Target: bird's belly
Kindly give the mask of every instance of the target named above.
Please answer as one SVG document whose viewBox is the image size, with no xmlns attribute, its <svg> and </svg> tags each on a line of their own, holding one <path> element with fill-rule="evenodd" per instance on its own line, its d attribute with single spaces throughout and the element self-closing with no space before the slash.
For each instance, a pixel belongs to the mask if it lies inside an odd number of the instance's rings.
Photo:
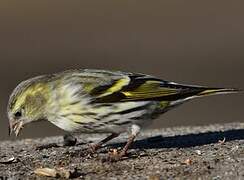
<svg viewBox="0 0 244 180">
<path fill-rule="evenodd" d="M 128 127 L 129 126 L 133 123 L 131 122 L 126 125 L 118 125 L 111 123 L 108 124 L 100 122 L 92 121 L 94 122 L 85 122 L 81 123 L 75 122 L 67 118 L 56 118 L 48 121 L 52 122 L 51 123 L 65 131 L 73 133 L 121 133 L 126 131 Z"/>
<path fill-rule="evenodd" d="M 122 102 L 120 103 L 113 104 L 110 106 L 106 106 L 100 105 L 100 109 L 98 108 L 93 108 L 87 109 L 86 113 L 71 113 L 65 116 L 65 115 L 52 117 L 50 121 L 55 125 L 64 130 L 69 132 L 92 133 L 121 133 L 127 131 L 134 124 L 144 127 L 150 124 L 155 117 L 156 107 L 157 109 L 157 103 L 153 102 Z"/>
<path fill-rule="evenodd" d="M 114 128 L 109 127 L 95 128 L 86 128 L 82 127 L 80 128 L 76 131 L 74 132 L 81 133 L 122 133 L 127 131 L 128 129 L 128 127 L 114 126 L 112 127 Z"/>
<path fill-rule="evenodd" d="M 110 122 L 105 121 L 101 120 L 100 121 L 98 124 L 94 123 L 88 123 L 81 126 L 80 127 L 77 131 L 83 133 L 122 133 L 130 131 L 133 124 L 139 125 L 140 127 L 144 128 L 151 124 L 153 119 L 147 116 L 138 117 L 137 119 L 123 119 L 124 117 L 122 116 L 120 117 L 118 117 L 115 119 L 110 120 Z"/>
</svg>

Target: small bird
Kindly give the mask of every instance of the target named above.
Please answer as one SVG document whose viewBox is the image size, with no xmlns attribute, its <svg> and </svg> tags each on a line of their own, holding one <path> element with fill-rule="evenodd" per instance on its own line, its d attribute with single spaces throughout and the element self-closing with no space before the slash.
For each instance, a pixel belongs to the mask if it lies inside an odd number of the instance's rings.
<svg viewBox="0 0 244 180">
<path fill-rule="evenodd" d="M 49 75 L 44 75 L 32 78 L 22 82 L 15 88 L 10 97 L 7 109 L 9 121 L 9 134 L 11 135 L 14 130 L 16 137 L 25 124 L 42 120 L 47 120 L 62 129 L 70 133 L 108 133 L 112 134 L 100 142 L 92 146 L 95 151 L 105 143 L 125 132 L 129 132 L 129 137 L 127 143 L 118 156 L 123 157 L 141 129 L 152 123 L 152 120 L 169 110 L 179 105 L 192 99 L 209 95 L 238 92 L 238 89 L 218 88 L 210 88 L 201 86 L 185 85 L 163 80 L 153 76 L 137 73 L 89 69 L 82 69 L 78 70 L 71 70 Z"/>
</svg>

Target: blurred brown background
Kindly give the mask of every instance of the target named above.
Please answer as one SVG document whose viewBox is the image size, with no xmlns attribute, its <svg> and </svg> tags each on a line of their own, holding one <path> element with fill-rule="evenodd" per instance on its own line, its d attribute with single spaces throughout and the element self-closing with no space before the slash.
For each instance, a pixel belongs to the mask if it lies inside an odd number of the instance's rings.
<svg viewBox="0 0 244 180">
<path fill-rule="evenodd" d="M 244 72 L 244 1 L 217 1 L 167 1 L 119 0 L 89 0 L 85 1 L 43 0 L 37 1 L 1 0 L 0 5 L 0 73 L 1 86 L 0 95 L 0 111 L 1 115 L 0 128 L 0 139 L 7 139 L 7 127 L 6 106 L 9 94 L 18 83 L 27 78 L 41 74 L 51 73 L 74 68 L 95 68 L 114 69 L 152 74 L 165 79 L 184 83 L 223 87 L 235 87 L 244 88 L 243 76 Z M 243 122 L 243 94 L 209 97 L 197 100 L 186 104 L 177 109 L 166 114 L 154 123 L 154 127 L 166 126 L 193 125 L 232 122 Z M 63 132 L 48 123 L 31 124 L 24 130 L 21 137 L 33 137 L 57 134 Z"/>
</svg>

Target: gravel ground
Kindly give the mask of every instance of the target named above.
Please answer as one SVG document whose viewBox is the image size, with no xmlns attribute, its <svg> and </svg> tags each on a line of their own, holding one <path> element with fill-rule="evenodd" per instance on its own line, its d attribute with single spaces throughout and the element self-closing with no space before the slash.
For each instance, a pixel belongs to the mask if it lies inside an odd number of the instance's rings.
<svg viewBox="0 0 244 180">
<path fill-rule="evenodd" d="M 152 180 L 165 179 L 244 179 L 244 123 L 236 123 L 232 124 L 216 125 L 193 127 L 180 127 L 150 130 L 143 132 L 130 150 L 128 156 L 117 162 L 111 162 L 105 160 L 111 150 L 119 147 L 124 144 L 126 136 L 124 135 L 112 142 L 91 156 L 84 153 L 86 148 L 90 142 L 95 142 L 102 138 L 101 135 L 80 135 L 77 146 L 63 147 L 63 137 L 50 137 L 42 139 L 28 139 L 13 141 L 4 141 L 0 142 L 0 179 L 51 179 L 53 178 L 40 175 L 44 173 L 37 170 L 39 168 L 50 168 L 46 175 L 49 175 L 63 178 L 84 179 L 148 179 Z M 48 144 L 52 144 L 48 147 L 38 148 L 37 147 Z"/>
</svg>

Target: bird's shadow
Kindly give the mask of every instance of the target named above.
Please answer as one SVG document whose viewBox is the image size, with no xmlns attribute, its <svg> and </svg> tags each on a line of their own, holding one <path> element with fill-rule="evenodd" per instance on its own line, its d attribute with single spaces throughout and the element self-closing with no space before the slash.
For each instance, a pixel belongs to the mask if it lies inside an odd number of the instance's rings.
<svg viewBox="0 0 244 180">
<path fill-rule="evenodd" d="M 168 137 L 164 137 L 161 135 L 155 136 L 148 138 L 140 140 L 135 141 L 131 148 L 135 149 L 139 148 L 148 149 L 172 148 L 183 148 L 199 146 L 220 142 L 224 140 L 225 142 L 244 139 L 244 129 L 238 129 L 236 130 L 230 130 L 214 132 L 209 132 L 194 134 L 180 135 Z M 108 145 L 115 148 L 120 147 L 124 145 L 124 143 L 116 143 Z"/>
</svg>

